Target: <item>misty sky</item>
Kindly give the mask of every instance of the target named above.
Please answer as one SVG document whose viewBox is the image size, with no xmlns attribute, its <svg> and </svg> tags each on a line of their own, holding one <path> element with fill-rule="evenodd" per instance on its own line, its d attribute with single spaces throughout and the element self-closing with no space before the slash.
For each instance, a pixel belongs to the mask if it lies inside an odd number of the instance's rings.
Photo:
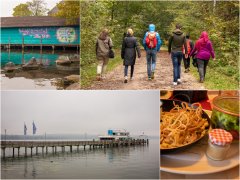
<svg viewBox="0 0 240 180">
<path fill-rule="evenodd" d="M 0 16 L 3 17 L 12 17 L 13 12 L 13 8 L 14 8 L 18 5 L 22 3 L 25 3 L 32 0 L 0 0 L 1 4 L 0 9 Z M 45 0 L 47 8 L 50 10 L 59 2 L 62 0 Z"/>
<path fill-rule="evenodd" d="M 4 135 L 4 129 L 7 129 L 7 135 L 16 134 L 23 135 L 24 128 L 24 121 L 28 127 L 27 134 L 32 134 L 32 122 L 34 121 L 37 127 L 37 134 L 41 135 L 45 133 L 50 134 L 90 134 L 101 135 L 106 134 L 108 129 L 125 129 L 133 135 L 138 135 L 142 134 L 158 136 L 159 134 L 159 91 L 39 91 L 36 90 L 32 91 L 2 91 L 1 96 L 2 101 L 1 102 L 1 131 Z"/>
</svg>

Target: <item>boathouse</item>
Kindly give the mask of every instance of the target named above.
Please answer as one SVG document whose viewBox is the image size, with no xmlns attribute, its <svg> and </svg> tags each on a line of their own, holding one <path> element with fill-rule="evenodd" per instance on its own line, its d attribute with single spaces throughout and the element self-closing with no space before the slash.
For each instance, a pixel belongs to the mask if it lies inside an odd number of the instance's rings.
<svg viewBox="0 0 240 180">
<path fill-rule="evenodd" d="M 0 40 L 1 48 L 22 47 L 20 48 L 29 47 L 33 47 L 37 46 L 41 48 L 44 47 L 49 46 L 53 48 L 58 47 L 74 47 L 79 48 L 80 39 L 79 20 L 77 20 L 75 24 L 68 25 L 65 18 L 62 18 L 50 16 L 31 16 L 27 17 L 1 17 L 1 38 Z"/>
</svg>

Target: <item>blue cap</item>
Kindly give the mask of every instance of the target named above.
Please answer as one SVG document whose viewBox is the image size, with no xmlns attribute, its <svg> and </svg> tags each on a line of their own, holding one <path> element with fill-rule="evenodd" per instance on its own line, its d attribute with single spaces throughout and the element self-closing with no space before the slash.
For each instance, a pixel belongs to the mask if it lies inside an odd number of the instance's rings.
<svg viewBox="0 0 240 180">
<path fill-rule="evenodd" d="M 149 26 L 149 30 L 150 32 L 154 32 L 155 30 L 155 25 L 154 24 L 150 24 Z"/>
</svg>

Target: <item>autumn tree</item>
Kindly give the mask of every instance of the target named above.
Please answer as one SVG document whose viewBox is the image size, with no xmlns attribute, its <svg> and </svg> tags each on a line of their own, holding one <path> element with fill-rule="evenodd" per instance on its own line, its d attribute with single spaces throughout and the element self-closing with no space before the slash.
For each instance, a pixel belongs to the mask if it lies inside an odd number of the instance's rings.
<svg viewBox="0 0 240 180">
<path fill-rule="evenodd" d="M 44 0 L 33 0 L 26 3 L 27 4 L 29 8 L 32 13 L 33 16 L 42 16 L 46 15 L 46 14 L 48 10 L 46 7 L 46 4 Z"/>
<path fill-rule="evenodd" d="M 29 9 L 28 5 L 26 4 L 22 4 L 22 3 L 18 5 L 12 10 L 14 11 L 13 14 L 14 17 L 21 16 L 31 16 L 32 14 L 32 13 Z"/>
<path fill-rule="evenodd" d="M 53 16 L 62 17 L 67 19 L 67 24 L 74 24 L 79 20 L 80 16 L 80 1 L 61 1 L 61 2 L 57 4 L 57 9 L 58 9 L 56 13 L 54 14 L 53 15 Z"/>
<path fill-rule="evenodd" d="M 13 11 L 13 16 L 42 16 L 46 15 L 46 14 L 48 10 L 46 7 L 46 4 L 44 0 L 34 0 L 30 1 L 24 4 L 22 3 L 16 6 L 13 10 L 14 12 Z"/>
</svg>

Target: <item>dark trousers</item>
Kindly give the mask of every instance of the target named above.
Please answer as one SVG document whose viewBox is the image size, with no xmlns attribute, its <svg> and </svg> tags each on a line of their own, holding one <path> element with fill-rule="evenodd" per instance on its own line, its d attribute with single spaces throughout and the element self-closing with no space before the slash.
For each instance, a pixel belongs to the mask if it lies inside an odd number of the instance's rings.
<svg viewBox="0 0 240 180">
<path fill-rule="evenodd" d="M 181 63 L 183 55 L 183 53 L 181 52 L 172 52 L 171 55 L 173 67 L 173 82 L 177 82 L 177 78 L 178 79 L 182 78 L 180 77 L 181 75 Z"/>
<path fill-rule="evenodd" d="M 209 60 L 207 60 L 197 59 L 198 68 L 200 79 L 200 80 L 204 80 L 206 74 L 206 70 Z"/>
<path fill-rule="evenodd" d="M 185 69 L 191 68 L 190 67 L 190 57 L 186 58 L 184 57 L 186 56 L 183 56 L 183 60 Z"/>
<path fill-rule="evenodd" d="M 124 74 L 124 76 L 128 76 L 128 65 L 125 65 Z M 134 65 L 131 65 L 131 77 L 133 77 L 134 69 Z"/>
</svg>

